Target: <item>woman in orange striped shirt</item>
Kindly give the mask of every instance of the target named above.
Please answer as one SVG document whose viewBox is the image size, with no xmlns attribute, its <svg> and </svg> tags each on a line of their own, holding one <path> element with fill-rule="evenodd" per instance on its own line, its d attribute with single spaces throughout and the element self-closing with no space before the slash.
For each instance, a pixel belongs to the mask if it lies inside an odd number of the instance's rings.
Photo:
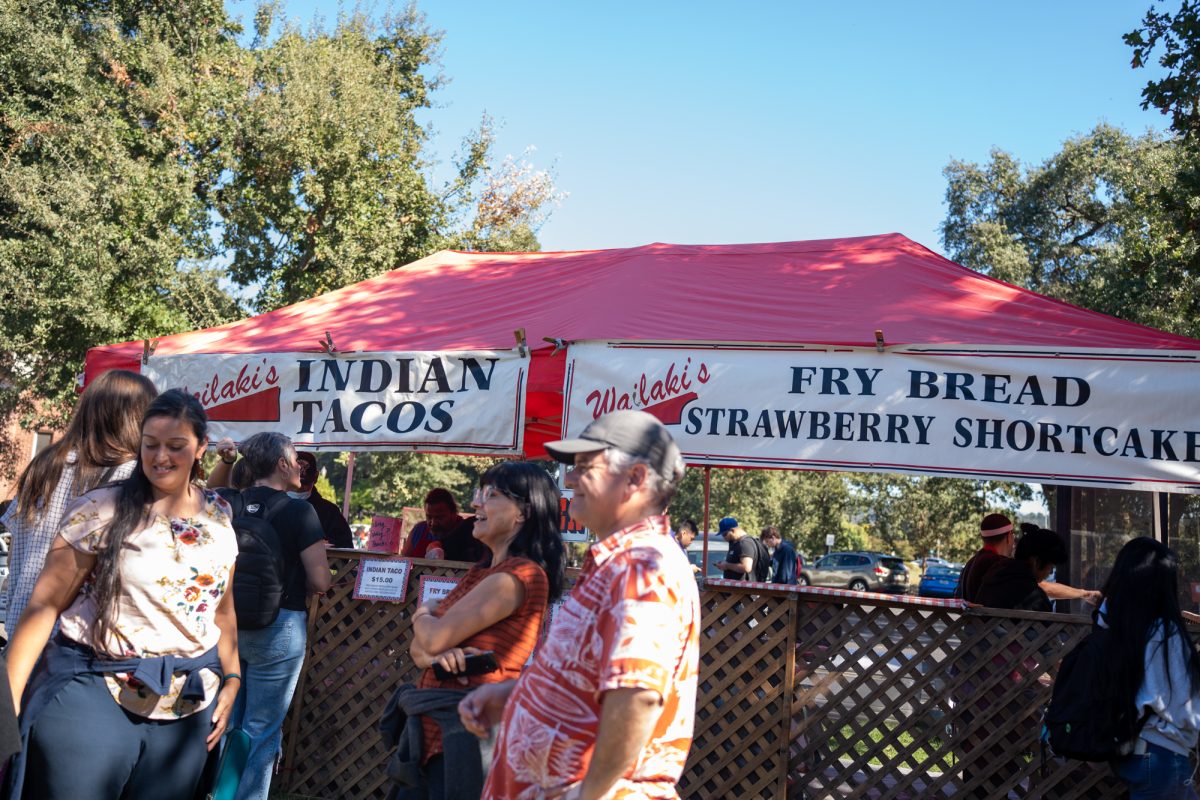
<svg viewBox="0 0 1200 800">
<path fill-rule="evenodd" d="M 414 663 L 424 669 L 416 689 L 463 689 L 517 678 L 537 643 L 547 606 L 563 592 L 564 552 L 559 525 L 559 490 L 545 471 L 529 462 L 503 462 L 489 469 L 482 477 L 472 505 L 476 515 L 473 536 L 486 546 L 490 554 L 467 573 L 445 599 L 419 608 L 414 614 L 411 653 Z M 400 797 L 440 800 L 447 792 L 446 774 L 465 768 L 443 756 L 442 728 L 428 716 L 422 715 L 421 787 L 403 792 Z M 500 669 L 486 674 L 462 676 L 468 655 L 491 651 Z M 457 676 L 440 681 L 432 669 L 434 663 Z"/>
</svg>

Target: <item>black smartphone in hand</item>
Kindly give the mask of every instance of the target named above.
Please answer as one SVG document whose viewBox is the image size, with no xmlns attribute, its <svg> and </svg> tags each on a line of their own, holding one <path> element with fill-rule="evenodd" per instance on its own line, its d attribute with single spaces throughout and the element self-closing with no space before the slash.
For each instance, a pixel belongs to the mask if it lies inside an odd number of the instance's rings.
<svg viewBox="0 0 1200 800">
<path fill-rule="evenodd" d="M 465 655 L 465 670 L 459 673 L 453 673 L 446 670 L 437 662 L 432 665 L 433 672 L 439 680 L 447 680 L 457 677 L 474 676 L 494 672 L 500 670 L 493 651 L 487 651 L 477 654 Z"/>
</svg>

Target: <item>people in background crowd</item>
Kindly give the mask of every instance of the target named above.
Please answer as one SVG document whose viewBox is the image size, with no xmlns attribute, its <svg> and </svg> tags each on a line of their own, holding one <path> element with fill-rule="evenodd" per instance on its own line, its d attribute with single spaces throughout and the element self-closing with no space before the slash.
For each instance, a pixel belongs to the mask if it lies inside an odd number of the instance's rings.
<svg viewBox="0 0 1200 800">
<path fill-rule="evenodd" d="M 441 539 L 451 533 L 462 522 L 454 496 L 446 488 L 436 488 L 429 491 L 424 500 L 425 520 L 415 526 L 406 540 L 401 553 L 402 557 L 425 558 L 428 550 L 432 547 L 439 551 L 435 557 L 444 557 L 444 549 L 440 543 Z"/>
<path fill-rule="evenodd" d="M 1057 567 L 1068 561 L 1066 546 L 1056 532 L 1034 526 L 1024 532 L 1016 544 L 1012 558 L 999 561 L 985 573 L 976 596 L 979 604 L 990 607 L 1048 612 L 1053 611 L 1049 599 L 1039 584 Z"/>
<path fill-rule="evenodd" d="M 124 480 L 132 474 L 140 445 L 142 415 L 158 393 L 149 378 L 124 370 L 110 370 L 91 380 L 79 399 L 70 423 L 62 438 L 39 451 L 19 477 L 15 501 L 10 503 L 0 521 L 11 533 L 7 589 L 6 626 L 10 634 L 16 626 L 45 562 L 46 556 L 57 534 L 67 506 L 84 493 L 105 483 Z"/>
<path fill-rule="evenodd" d="M 338 507 L 332 502 L 321 496 L 315 484 L 319 473 L 315 454 L 308 452 L 298 452 L 297 456 L 301 463 L 300 488 L 291 495 L 297 499 L 307 500 L 316 512 L 327 542 L 332 546 L 340 548 L 353 548 L 353 540 L 349 524 Z"/>
<path fill-rule="evenodd" d="M 686 555 L 690 546 L 698 533 L 698 527 L 696 522 L 690 518 L 681 523 L 676 534 L 676 540 Z M 701 573 L 701 569 L 697 564 L 692 564 L 692 569 L 693 573 L 697 574 Z"/>
<path fill-rule="evenodd" d="M 748 536 L 734 517 L 725 517 L 719 521 L 718 531 L 725 539 L 729 547 L 726 559 L 713 562 L 713 567 L 722 570 L 724 579 L 753 581 L 761 570 L 760 564 L 762 555 L 755 540 Z"/>
<path fill-rule="evenodd" d="M 224 733 L 240 683 L 236 618 L 229 588 L 238 551 L 227 502 L 194 484 L 207 443 L 207 420 L 198 399 L 181 390 L 168 390 L 149 404 L 142 423 L 139 454 L 132 475 L 117 485 L 90 490 L 69 507 L 9 648 L 7 670 L 15 706 L 25 701 L 21 720 L 24 750 L 10 766 L 15 797 L 40 800 L 191 798 L 210 750 Z M 57 619 L 61 628 L 47 645 Z"/>
<path fill-rule="evenodd" d="M 956 591 L 956 596 L 971 602 L 979 603 L 978 592 L 987 571 L 1011 557 L 1014 543 L 1013 523 L 1007 516 L 997 513 L 985 515 L 981 523 L 980 535 L 982 540 L 982 546 L 964 566 Z"/>
<path fill-rule="evenodd" d="M 772 583 L 787 585 L 795 585 L 797 581 L 798 560 L 796 550 L 790 543 L 782 538 L 777 527 L 773 526 L 768 526 L 762 529 L 761 539 L 764 545 L 772 551 Z"/>
</svg>

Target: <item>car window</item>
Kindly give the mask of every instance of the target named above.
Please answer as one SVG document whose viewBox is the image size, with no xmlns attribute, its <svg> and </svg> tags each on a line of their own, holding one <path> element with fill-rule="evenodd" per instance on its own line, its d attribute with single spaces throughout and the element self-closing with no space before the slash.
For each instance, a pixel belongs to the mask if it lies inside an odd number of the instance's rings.
<svg viewBox="0 0 1200 800">
<path fill-rule="evenodd" d="M 902 560 L 894 557 L 888 557 L 884 558 L 879 558 L 880 564 L 889 569 L 903 569 L 905 568 Z"/>
<path fill-rule="evenodd" d="M 867 556 L 848 556 L 850 566 L 859 567 L 868 566 L 870 563 L 870 558 Z"/>
</svg>

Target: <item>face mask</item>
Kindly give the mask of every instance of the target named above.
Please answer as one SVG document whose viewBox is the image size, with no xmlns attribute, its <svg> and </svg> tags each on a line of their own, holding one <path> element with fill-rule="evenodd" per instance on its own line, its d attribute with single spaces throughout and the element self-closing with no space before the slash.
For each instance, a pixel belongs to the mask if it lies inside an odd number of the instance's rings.
<svg viewBox="0 0 1200 800">
<path fill-rule="evenodd" d="M 311 494 L 311 490 L 307 492 L 294 492 L 290 491 L 286 493 L 292 498 L 299 500 L 307 500 Z"/>
</svg>

